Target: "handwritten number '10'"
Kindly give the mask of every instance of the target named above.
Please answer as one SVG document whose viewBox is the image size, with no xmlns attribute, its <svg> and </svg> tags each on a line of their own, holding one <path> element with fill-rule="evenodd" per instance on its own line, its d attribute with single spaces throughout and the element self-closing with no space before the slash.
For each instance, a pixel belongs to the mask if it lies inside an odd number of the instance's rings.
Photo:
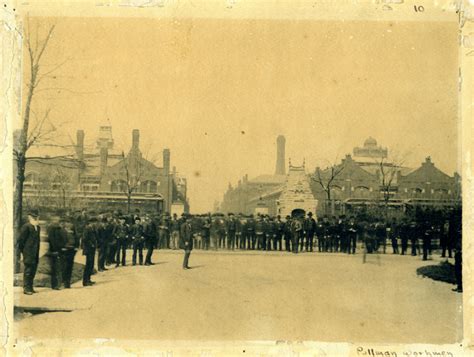
<svg viewBox="0 0 474 357">
<path fill-rule="evenodd" d="M 424 12 L 424 7 L 420 5 L 421 6 L 414 5 L 414 8 L 415 12 Z"/>
</svg>

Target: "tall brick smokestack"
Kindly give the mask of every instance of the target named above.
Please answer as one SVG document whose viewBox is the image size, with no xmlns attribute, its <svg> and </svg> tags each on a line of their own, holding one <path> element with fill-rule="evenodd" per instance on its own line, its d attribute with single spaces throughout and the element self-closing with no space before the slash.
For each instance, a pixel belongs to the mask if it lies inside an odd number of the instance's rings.
<svg viewBox="0 0 474 357">
<path fill-rule="evenodd" d="M 165 176 L 170 174 L 170 150 L 166 148 L 166 149 L 163 150 L 163 168 Z"/>
<path fill-rule="evenodd" d="M 132 149 L 137 150 L 139 149 L 139 143 L 140 133 L 138 129 L 133 129 L 132 134 Z"/>
<path fill-rule="evenodd" d="M 275 174 L 278 175 L 285 175 L 286 173 L 285 160 L 285 147 L 286 141 L 285 136 L 281 135 L 277 137 L 277 148 L 276 167 Z"/>
</svg>

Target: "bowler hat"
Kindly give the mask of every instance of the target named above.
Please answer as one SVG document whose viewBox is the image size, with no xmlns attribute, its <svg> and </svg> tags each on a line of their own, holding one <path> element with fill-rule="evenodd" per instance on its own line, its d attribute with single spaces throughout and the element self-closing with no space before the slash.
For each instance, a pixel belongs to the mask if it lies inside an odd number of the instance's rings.
<svg viewBox="0 0 474 357">
<path fill-rule="evenodd" d="M 34 218 L 38 218 L 39 216 L 39 211 L 36 209 L 32 209 L 28 211 L 28 215 L 34 217 Z"/>
</svg>

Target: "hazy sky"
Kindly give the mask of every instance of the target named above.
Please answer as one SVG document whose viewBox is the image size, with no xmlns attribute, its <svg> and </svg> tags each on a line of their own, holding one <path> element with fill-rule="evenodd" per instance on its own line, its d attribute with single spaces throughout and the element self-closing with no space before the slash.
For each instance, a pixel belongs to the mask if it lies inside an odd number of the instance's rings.
<svg viewBox="0 0 474 357">
<path fill-rule="evenodd" d="M 275 137 L 281 133 L 287 138 L 287 158 L 298 164 L 305 158 L 308 169 L 339 159 L 372 135 L 381 145 L 410 153 L 409 163 L 416 166 L 429 154 L 437 166 L 452 176 L 457 164 L 457 23 L 341 22 L 273 20 L 233 20 L 205 19 L 171 20 L 99 18 L 63 18 L 55 20 L 57 26 L 44 58 L 47 70 L 67 60 L 55 73 L 56 78 L 43 81 L 43 88 L 65 88 L 39 92 L 35 108 L 37 112 L 51 107 L 51 121 L 70 123 L 60 129 L 75 139 L 76 129 L 86 130 L 86 142 L 95 139 L 100 124 L 110 120 L 117 147 L 129 148 L 132 129 L 141 129 L 141 147 L 151 147 L 151 156 L 160 155 L 163 148 L 170 148 L 172 165 L 188 179 L 188 189 L 192 212 L 211 210 L 215 200 L 220 200 L 229 182 L 235 183 L 247 172 L 250 177 L 275 172 Z"/>
</svg>

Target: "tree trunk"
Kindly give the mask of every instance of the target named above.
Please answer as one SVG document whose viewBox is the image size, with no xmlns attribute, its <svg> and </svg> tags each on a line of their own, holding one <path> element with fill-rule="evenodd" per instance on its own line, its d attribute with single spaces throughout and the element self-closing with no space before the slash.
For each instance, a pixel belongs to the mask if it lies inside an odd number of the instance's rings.
<svg viewBox="0 0 474 357">
<path fill-rule="evenodd" d="M 17 161 L 17 175 L 15 185 L 15 189 L 13 198 L 14 208 L 14 218 L 13 222 L 14 238 L 14 272 L 17 273 L 20 271 L 20 252 L 18 248 L 17 243 L 19 233 L 22 223 L 23 201 L 23 186 L 25 178 L 25 172 L 26 160 L 23 154 L 18 156 Z"/>
<path fill-rule="evenodd" d="M 332 212 L 332 205 L 331 198 L 330 187 L 326 192 L 327 196 L 326 209 L 326 215 L 330 215 L 329 214 L 333 215 Z"/>
<path fill-rule="evenodd" d="M 23 120 L 23 125 L 19 139 L 17 155 L 17 178 L 15 183 L 14 202 L 14 217 L 13 221 L 14 227 L 14 241 L 15 263 L 15 272 L 18 272 L 20 267 L 20 253 L 17 246 L 17 242 L 18 234 L 22 224 L 23 204 L 23 187 L 25 178 L 26 158 L 26 153 L 28 149 L 28 136 L 31 105 L 37 78 L 38 67 L 31 64 L 31 76 L 29 84 L 29 88 L 27 98 L 25 105 L 25 110 Z"/>
</svg>

